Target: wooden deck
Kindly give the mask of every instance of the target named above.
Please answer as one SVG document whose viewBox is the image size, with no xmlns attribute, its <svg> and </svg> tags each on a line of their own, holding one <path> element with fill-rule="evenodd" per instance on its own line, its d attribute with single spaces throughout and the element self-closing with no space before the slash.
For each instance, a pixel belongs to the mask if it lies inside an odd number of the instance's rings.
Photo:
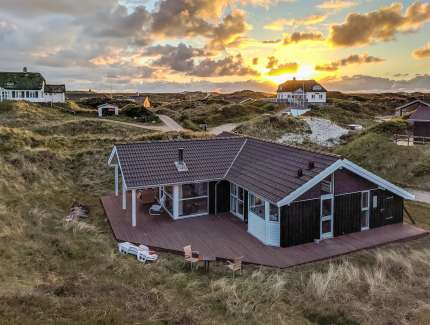
<svg viewBox="0 0 430 325">
<path fill-rule="evenodd" d="M 182 253 L 185 246 L 191 243 L 193 250 L 198 250 L 201 254 L 215 256 L 219 259 L 231 259 L 235 257 L 244 256 L 244 262 L 254 264 L 283 268 L 331 258 L 360 250 L 374 247 L 393 242 L 414 239 L 427 235 L 426 231 L 408 224 L 396 224 L 338 237 L 317 243 L 311 243 L 285 248 L 270 247 L 262 244 L 247 232 L 246 224 L 231 214 L 213 215 L 174 221 L 166 214 L 159 216 L 149 216 L 148 211 L 149 205 L 143 205 L 138 199 L 137 216 L 137 227 L 133 228 L 131 224 L 131 218 L 130 203 L 127 210 L 121 210 L 121 198 L 113 195 L 100 198 L 116 240 L 144 244 L 152 248 Z"/>
</svg>

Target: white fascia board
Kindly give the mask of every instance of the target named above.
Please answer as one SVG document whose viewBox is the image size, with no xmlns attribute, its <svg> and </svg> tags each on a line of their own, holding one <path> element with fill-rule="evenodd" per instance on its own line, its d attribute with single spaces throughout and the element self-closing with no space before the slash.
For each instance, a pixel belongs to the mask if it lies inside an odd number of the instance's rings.
<svg viewBox="0 0 430 325">
<path fill-rule="evenodd" d="M 410 200 L 416 200 L 414 195 L 386 180 L 369 171 L 350 161 L 344 158 L 343 163 L 343 167 L 358 175 L 379 186 L 405 199 Z"/>
<path fill-rule="evenodd" d="M 108 166 L 113 166 L 112 161 L 115 156 L 117 157 L 118 165 L 121 173 L 121 177 L 123 181 L 122 185 L 123 184 L 124 184 L 127 191 L 129 189 L 126 183 L 126 181 L 124 177 L 124 173 L 123 173 L 121 165 L 117 151 L 117 150 L 116 146 L 114 146 L 108 160 Z"/>
<path fill-rule="evenodd" d="M 108 160 L 108 165 L 111 166 L 112 161 L 115 156 L 117 153 L 117 151 L 116 146 L 114 146 Z"/>
<path fill-rule="evenodd" d="M 306 183 L 301 186 L 281 200 L 277 204 L 278 208 L 289 204 L 298 198 L 327 177 L 337 170 L 342 167 L 342 160 L 339 159 Z"/>
<path fill-rule="evenodd" d="M 337 161 L 328 167 L 319 174 L 278 202 L 277 204 L 278 208 L 289 204 L 298 198 L 313 187 L 330 175 L 339 169 L 344 168 L 362 177 L 384 189 L 389 191 L 405 199 L 410 200 L 416 200 L 414 195 L 395 185 L 380 177 L 350 161 L 345 159 Z"/>
</svg>

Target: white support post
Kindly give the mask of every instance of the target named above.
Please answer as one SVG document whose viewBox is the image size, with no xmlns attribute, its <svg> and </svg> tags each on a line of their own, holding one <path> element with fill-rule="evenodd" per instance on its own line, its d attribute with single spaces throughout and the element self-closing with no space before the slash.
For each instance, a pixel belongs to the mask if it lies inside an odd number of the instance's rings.
<svg viewBox="0 0 430 325">
<path fill-rule="evenodd" d="M 135 227 L 136 227 L 136 191 L 134 188 L 132 191 L 132 226 Z"/>
<path fill-rule="evenodd" d="M 179 217 L 179 187 L 178 185 L 174 185 L 173 188 L 173 218 L 176 219 Z"/>
<path fill-rule="evenodd" d="M 265 243 L 267 244 L 268 240 L 269 242 L 270 234 L 270 226 L 269 222 L 270 218 L 270 203 L 271 202 L 265 201 Z"/>
<path fill-rule="evenodd" d="M 126 188 L 124 180 L 122 180 L 122 209 L 125 210 L 126 210 Z"/>
<path fill-rule="evenodd" d="M 118 165 L 115 165 L 115 196 L 118 196 L 119 192 L 119 178 Z"/>
</svg>

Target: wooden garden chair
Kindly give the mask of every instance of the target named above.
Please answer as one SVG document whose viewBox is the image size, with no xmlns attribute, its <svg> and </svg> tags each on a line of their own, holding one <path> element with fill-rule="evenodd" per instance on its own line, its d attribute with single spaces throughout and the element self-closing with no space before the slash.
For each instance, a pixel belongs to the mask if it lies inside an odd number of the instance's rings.
<svg viewBox="0 0 430 325">
<path fill-rule="evenodd" d="M 235 277 L 235 273 L 238 272 L 240 272 L 242 275 L 242 264 L 243 256 L 241 257 L 235 258 L 233 262 L 229 261 L 227 261 L 226 267 L 230 270 L 231 270 L 233 274 L 233 278 Z"/>
<path fill-rule="evenodd" d="M 186 264 L 190 264 L 191 271 L 193 269 L 193 265 L 194 265 L 198 266 L 198 262 L 201 260 L 197 257 L 194 257 L 194 256 L 199 254 L 200 253 L 196 251 L 192 251 L 191 245 L 188 245 L 183 248 L 184 250 L 184 265 Z"/>
</svg>

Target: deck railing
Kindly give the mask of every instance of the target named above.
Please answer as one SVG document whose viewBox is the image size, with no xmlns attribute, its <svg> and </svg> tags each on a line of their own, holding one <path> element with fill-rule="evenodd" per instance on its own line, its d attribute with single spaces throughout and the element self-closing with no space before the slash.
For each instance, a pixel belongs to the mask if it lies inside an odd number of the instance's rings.
<svg viewBox="0 0 430 325">
<path fill-rule="evenodd" d="M 406 134 L 395 134 L 394 137 L 394 142 L 397 144 L 411 146 L 409 145 L 420 144 L 430 144 L 430 137 L 419 136 L 415 136 Z"/>
</svg>

